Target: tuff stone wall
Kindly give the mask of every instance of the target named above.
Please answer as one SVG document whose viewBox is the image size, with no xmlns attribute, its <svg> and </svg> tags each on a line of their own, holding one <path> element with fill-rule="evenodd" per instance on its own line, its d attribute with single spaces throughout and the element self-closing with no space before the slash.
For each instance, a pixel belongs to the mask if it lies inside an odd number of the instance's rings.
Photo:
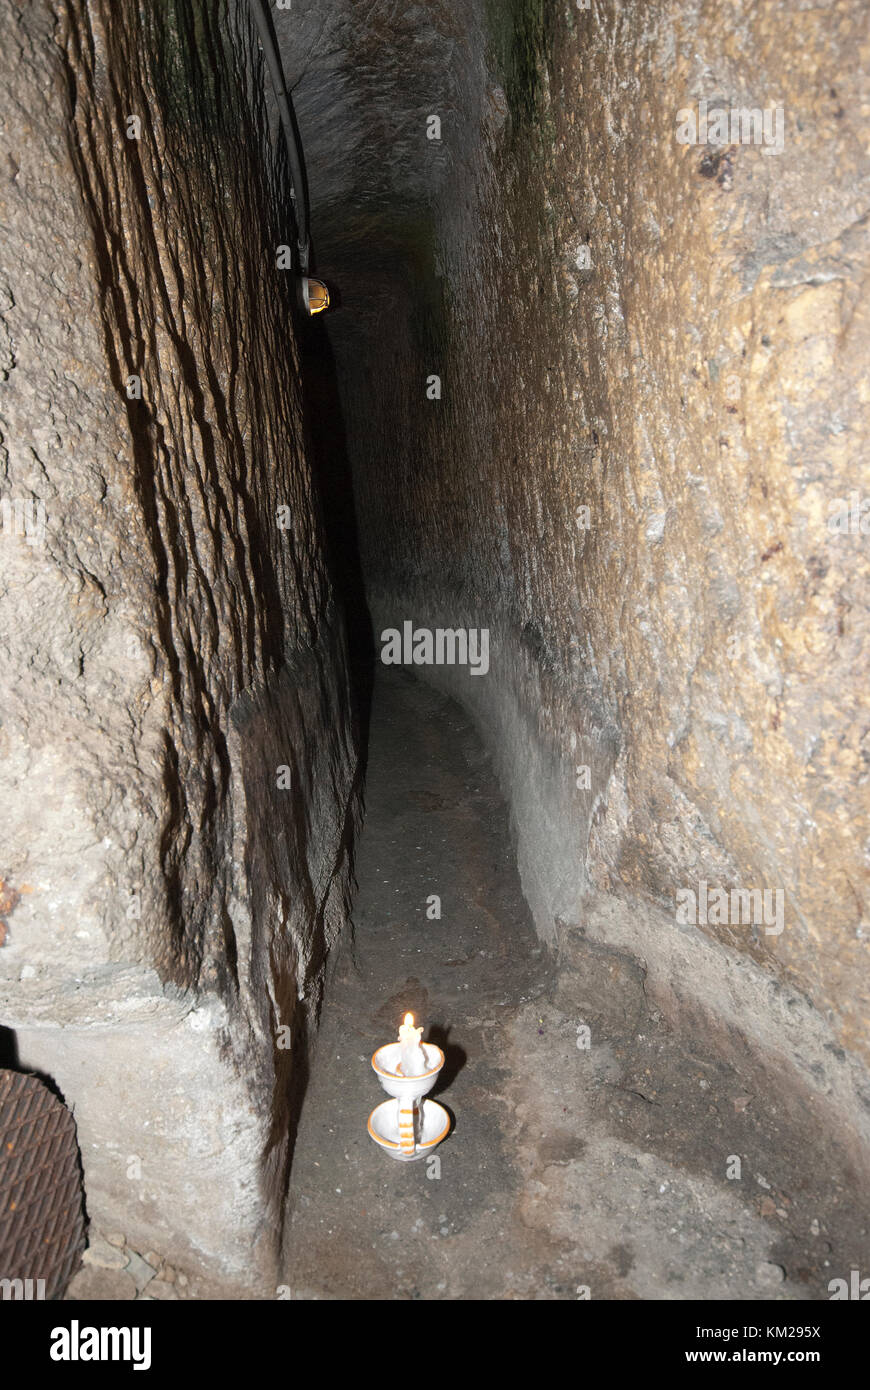
<svg viewBox="0 0 870 1390">
<path fill-rule="evenodd" d="M 758 1071 L 801 1100 L 794 1131 L 841 1132 L 857 1172 L 869 1120 L 862 658 L 866 650 L 867 346 L 867 32 L 861 2 L 626 5 L 432 0 L 423 7 L 297 0 L 274 16 L 311 175 L 315 261 L 341 292 L 328 330 L 343 389 L 328 482 L 331 507 L 342 487 L 342 429 L 354 469 L 354 501 L 373 626 L 489 627 L 490 673 L 419 667 L 468 704 L 486 734 L 511 800 L 523 885 L 542 936 L 560 947 L 562 1006 L 581 998 L 586 943 L 625 958 L 670 1030 L 765 1059 Z M 327 431 L 309 441 L 290 296 L 274 265 L 275 245 L 291 240 L 286 195 L 246 9 L 178 0 L 144 7 L 41 1 L 4 12 L 4 145 L 0 192 L 7 267 L 0 284 L 3 531 L 0 737 L 7 794 L 0 805 L 3 1021 L 16 1031 L 21 1062 L 49 1071 L 76 1108 L 92 1217 L 181 1266 L 193 1256 L 237 1279 L 272 1245 L 322 962 L 343 921 L 354 764 L 342 627 L 328 571 L 319 478 Z M 676 895 L 701 884 L 784 893 L 782 934 L 726 923 L 678 923 Z M 679 111 L 781 108 L 783 149 L 680 143 Z M 329 354 L 321 340 L 312 399 L 329 412 Z M 341 541 L 351 539 L 354 508 L 344 503 Z"/>
<path fill-rule="evenodd" d="M 356 28 L 356 63 L 342 62 L 329 24 L 299 70 L 297 98 L 304 137 L 314 140 L 319 73 L 338 72 L 342 106 L 332 126 L 339 151 L 376 92 L 379 137 L 347 171 L 339 155 L 331 197 L 314 206 L 315 244 L 356 313 L 330 327 L 342 375 L 366 573 L 376 634 L 409 618 L 422 627 L 490 627 L 490 674 L 419 667 L 476 711 L 511 795 L 524 886 L 543 937 L 560 942 L 567 927 L 601 924 L 591 900 L 614 893 L 633 904 L 632 942 L 665 988 L 690 936 L 698 993 L 715 1014 L 717 990 L 761 1046 L 770 1029 L 757 1010 L 765 988 L 737 988 L 745 972 L 811 999 L 821 1032 L 805 1052 L 823 1092 L 840 1046 L 867 1059 L 866 754 L 862 751 L 867 578 L 866 533 L 835 527 L 839 499 L 867 498 L 868 303 L 866 13 L 856 0 L 824 7 L 702 3 L 624 6 L 596 0 L 590 5 L 428 6 L 411 42 L 377 37 L 374 11 Z M 783 149 L 680 143 L 677 114 L 704 101 L 717 108 L 783 109 Z M 737 923 L 677 924 L 676 895 L 700 885 L 782 891 L 784 927 L 778 935 Z M 366 254 L 354 257 L 338 205 L 350 210 Z M 441 144 L 426 141 L 429 113 L 442 119 Z M 842 1104 L 864 1125 L 867 1111 L 851 1091 Z M 441 376 L 441 399 L 427 398 L 427 377 Z M 799 1038 L 782 1038 L 792 1063 L 801 1053 Z"/>
<path fill-rule="evenodd" d="M 0 959 L 0 1021 L 15 1032 L 18 1062 L 50 1074 L 76 1112 L 90 1220 L 209 1278 L 253 1281 L 269 1269 L 287 1171 L 295 1101 L 327 951 L 344 924 L 355 768 L 343 626 L 327 567 L 321 499 L 312 469 L 290 286 L 276 266 L 275 247 L 292 240 L 287 185 L 267 125 L 262 67 L 245 5 L 178 0 L 145 7 L 60 0 L 5 8 L 0 48 L 5 101 L 0 207 L 3 228 L 0 494 L 11 502 L 2 547 L 0 874 L 18 897 Z"/>
</svg>

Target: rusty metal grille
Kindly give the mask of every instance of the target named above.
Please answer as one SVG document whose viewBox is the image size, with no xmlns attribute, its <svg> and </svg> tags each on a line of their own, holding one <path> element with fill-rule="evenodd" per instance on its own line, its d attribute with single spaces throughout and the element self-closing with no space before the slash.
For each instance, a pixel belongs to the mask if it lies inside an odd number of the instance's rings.
<svg viewBox="0 0 870 1390">
<path fill-rule="evenodd" d="M 44 1280 L 44 1298 L 49 1299 L 62 1296 L 79 1262 L 84 1243 L 84 1211 L 80 1162 L 72 1114 L 37 1077 L 0 1069 L 0 1279 L 33 1281 Z M 16 1296 L 5 1290 L 4 1297 Z"/>
</svg>

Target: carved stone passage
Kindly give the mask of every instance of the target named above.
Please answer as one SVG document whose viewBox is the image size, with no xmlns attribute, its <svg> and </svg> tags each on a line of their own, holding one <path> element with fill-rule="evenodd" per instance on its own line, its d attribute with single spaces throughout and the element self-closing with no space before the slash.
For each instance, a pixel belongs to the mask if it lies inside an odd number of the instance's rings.
<svg viewBox="0 0 870 1390">
<path fill-rule="evenodd" d="M 519 1001 L 537 960 L 556 958 L 555 1013 L 499 1021 L 498 1059 L 513 1047 L 511 1115 L 526 1115 L 529 1171 L 550 1195 L 516 1194 L 525 1222 L 551 1236 L 580 1227 L 590 1173 L 613 1175 L 611 1140 L 621 1134 L 629 1174 L 653 1151 L 677 1173 L 707 1173 L 714 1234 L 741 1190 L 752 1217 L 703 1289 L 716 1298 L 755 1276 L 817 1291 L 869 1262 L 857 1213 L 870 1186 L 866 687 L 870 520 L 870 251 L 866 1 L 687 5 L 680 0 L 255 0 L 200 0 L 19 0 L 0 11 L 0 586 L 0 1025 L 15 1033 L 14 1065 L 50 1078 L 75 1112 L 92 1240 L 83 1287 L 98 1290 L 114 1270 L 129 1295 L 274 1293 L 295 1150 L 325 1182 L 312 1106 L 320 1006 L 349 917 L 354 846 L 380 679 L 456 700 L 476 726 L 502 792 L 535 943 L 510 960 Z M 422 873 L 429 842 L 446 846 L 472 804 L 474 758 L 444 785 L 417 783 L 413 745 L 382 814 L 453 817 L 436 839 L 423 825 L 402 854 L 371 817 L 372 868 L 390 895 L 367 900 L 396 960 L 403 921 L 426 936 L 434 1012 L 438 957 L 469 1003 L 469 1032 L 489 1017 L 454 935 L 460 915 L 493 932 L 486 951 L 508 951 L 495 894 L 477 865 L 447 854 Z M 610 1287 L 646 1298 L 697 1276 L 677 1247 L 682 1195 L 630 1262 L 607 1211 L 661 1211 L 656 1195 L 605 1178 L 575 1264 L 609 1265 Z M 565 1070 L 585 1065 L 588 1107 L 539 1087 L 525 1113 L 526 1043 L 559 1038 Z M 300 290 L 298 227 L 310 207 L 310 273 L 329 288 L 328 310 Z M 421 695 L 382 706 L 384 741 L 401 707 L 409 742 L 427 737 Z M 335 1064 L 351 1075 L 361 1008 L 350 989 Z M 331 1171 L 309 1230 L 331 1229 L 328 1205 L 352 1185 Z M 382 1224 L 361 1178 L 355 1195 L 375 1234 L 340 1248 L 372 1250 Z M 558 1287 L 602 1287 L 580 1270 L 552 1275 Z M 296 125 L 308 180 L 294 173 Z M 600 1119 L 597 1158 L 586 1120 Z"/>
<path fill-rule="evenodd" d="M 81 1169 L 73 1116 L 37 1077 L 0 1070 L 0 1297 L 53 1299 L 64 1291 L 84 1249 L 84 1217 Z"/>
</svg>

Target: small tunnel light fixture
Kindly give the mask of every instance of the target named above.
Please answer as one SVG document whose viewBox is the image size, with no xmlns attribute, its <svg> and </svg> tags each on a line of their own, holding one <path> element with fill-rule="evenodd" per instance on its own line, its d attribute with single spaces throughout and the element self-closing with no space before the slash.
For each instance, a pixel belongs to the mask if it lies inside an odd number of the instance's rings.
<svg viewBox="0 0 870 1390">
<path fill-rule="evenodd" d="M 321 280 L 312 276 L 301 276 L 301 295 L 305 310 L 311 317 L 328 309 L 330 302 L 330 297 L 327 285 Z"/>
</svg>

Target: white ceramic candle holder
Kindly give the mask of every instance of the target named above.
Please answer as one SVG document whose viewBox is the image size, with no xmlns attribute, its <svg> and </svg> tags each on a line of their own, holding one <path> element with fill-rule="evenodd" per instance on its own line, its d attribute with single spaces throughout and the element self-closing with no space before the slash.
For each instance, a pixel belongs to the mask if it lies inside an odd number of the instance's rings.
<svg viewBox="0 0 870 1390">
<path fill-rule="evenodd" d="M 390 1156 L 400 1160 L 413 1161 L 429 1153 L 446 1137 L 450 1127 L 448 1112 L 435 1101 L 423 1099 L 432 1088 L 445 1060 L 442 1050 L 433 1043 L 420 1043 L 426 1059 L 426 1071 L 418 1075 L 406 1077 L 401 1072 L 402 1044 L 397 1042 L 380 1047 L 372 1057 L 372 1065 L 383 1087 L 392 1099 L 382 1103 L 373 1111 L 368 1120 L 368 1131 L 373 1140 Z"/>
</svg>

